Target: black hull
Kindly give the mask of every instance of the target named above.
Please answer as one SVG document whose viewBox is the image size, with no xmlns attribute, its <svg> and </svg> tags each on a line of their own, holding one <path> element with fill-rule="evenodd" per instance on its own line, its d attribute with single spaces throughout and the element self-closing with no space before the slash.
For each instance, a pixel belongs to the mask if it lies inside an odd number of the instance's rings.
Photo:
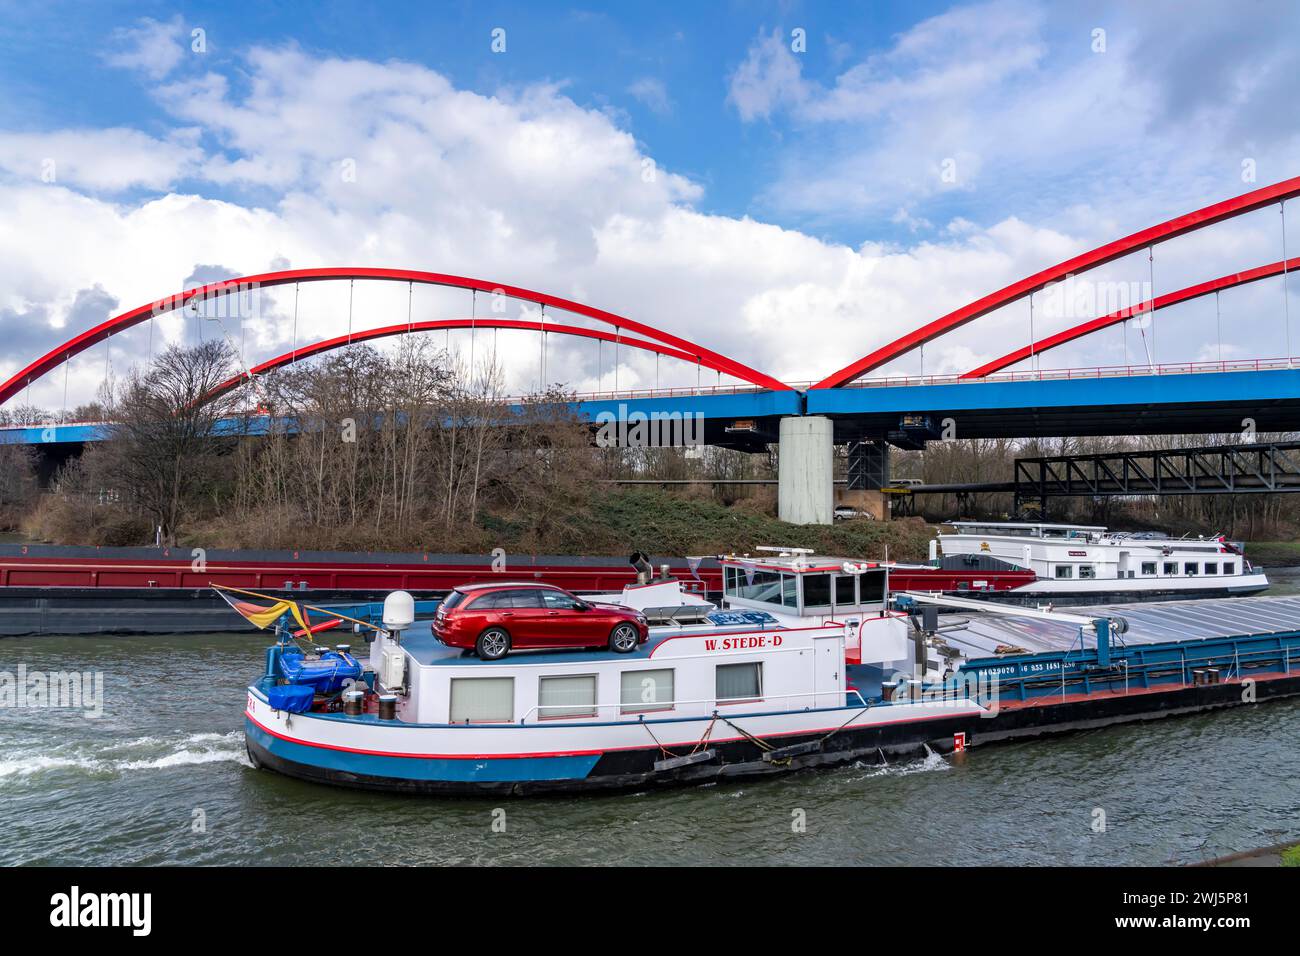
<svg viewBox="0 0 1300 956">
<path fill-rule="evenodd" d="M 766 762 L 759 747 L 748 740 L 714 745 L 717 756 L 712 762 L 656 772 L 653 764 L 664 756 L 655 748 L 604 754 L 585 779 L 512 782 L 415 781 L 395 778 L 370 777 L 309 766 L 277 757 L 249 739 L 249 755 L 255 764 L 301 780 L 366 790 L 424 795 L 484 796 L 636 791 L 763 778 L 800 770 L 827 768 L 848 763 L 878 764 L 920 756 L 927 752 L 952 753 L 955 735 L 965 733 L 968 747 L 1090 730 L 1117 724 L 1185 715 L 1244 705 L 1242 684 L 1230 683 L 1133 694 L 1101 695 L 1089 699 L 1006 709 L 989 718 L 964 716 L 842 731 L 825 740 L 819 751 Z M 1255 680 L 1256 703 L 1300 696 L 1299 675 Z M 785 749 L 825 738 L 825 734 L 773 738 L 772 746 Z"/>
</svg>

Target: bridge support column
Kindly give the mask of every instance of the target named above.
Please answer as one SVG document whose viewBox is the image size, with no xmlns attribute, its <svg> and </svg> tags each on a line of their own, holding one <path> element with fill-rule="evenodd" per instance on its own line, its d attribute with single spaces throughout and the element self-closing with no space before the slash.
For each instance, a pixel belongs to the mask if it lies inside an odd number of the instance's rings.
<svg viewBox="0 0 1300 956">
<path fill-rule="evenodd" d="M 781 520 L 798 524 L 831 524 L 833 516 L 833 423 L 829 418 L 818 416 L 782 417 L 779 428 L 778 491 L 778 512 Z"/>
</svg>

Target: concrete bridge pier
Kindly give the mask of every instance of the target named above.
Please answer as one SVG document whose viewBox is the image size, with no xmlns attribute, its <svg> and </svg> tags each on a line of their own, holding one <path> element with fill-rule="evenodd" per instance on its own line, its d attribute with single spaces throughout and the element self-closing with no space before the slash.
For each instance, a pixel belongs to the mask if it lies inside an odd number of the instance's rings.
<svg viewBox="0 0 1300 956">
<path fill-rule="evenodd" d="M 778 463 L 778 513 L 781 520 L 798 524 L 832 524 L 834 503 L 833 476 L 834 433 L 832 419 L 821 416 L 788 416 L 780 419 Z"/>
</svg>

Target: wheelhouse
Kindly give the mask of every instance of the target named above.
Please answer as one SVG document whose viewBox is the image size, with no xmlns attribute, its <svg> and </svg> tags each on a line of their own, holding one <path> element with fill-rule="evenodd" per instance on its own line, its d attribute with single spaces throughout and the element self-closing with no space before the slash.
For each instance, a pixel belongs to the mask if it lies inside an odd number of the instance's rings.
<svg viewBox="0 0 1300 956">
<path fill-rule="evenodd" d="M 760 548 L 765 554 L 760 557 L 730 555 L 722 558 L 724 602 L 728 608 L 762 611 L 781 616 L 822 617 L 846 614 L 879 615 L 885 611 L 888 588 L 888 568 L 879 563 L 855 563 L 844 559 L 819 556 L 805 549 Z"/>
</svg>

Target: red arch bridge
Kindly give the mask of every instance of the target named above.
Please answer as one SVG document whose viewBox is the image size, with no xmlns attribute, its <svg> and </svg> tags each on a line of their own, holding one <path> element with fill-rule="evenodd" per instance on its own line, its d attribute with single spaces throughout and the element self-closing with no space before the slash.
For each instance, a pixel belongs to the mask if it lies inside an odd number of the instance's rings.
<svg viewBox="0 0 1300 956">
<path fill-rule="evenodd" d="M 67 421 L 66 388 L 69 362 L 93 348 L 111 349 L 113 337 L 172 312 L 276 287 L 294 288 L 294 348 L 247 367 L 217 391 L 246 388 L 276 370 L 352 344 L 405 335 L 469 333 L 471 356 L 478 336 L 501 331 L 537 333 L 540 338 L 540 382 L 544 383 L 548 335 L 591 341 L 613 353 L 614 388 L 575 397 L 575 410 L 594 421 L 698 418 L 704 443 L 754 450 L 780 442 L 780 511 L 788 521 L 829 522 L 832 506 L 832 445 L 850 445 L 849 493 L 873 490 L 888 480 L 888 446 L 915 448 L 940 438 L 1011 437 L 1289 431 L 1300 422 L 1300 365 L 1291 346 L 1289 276 L 1298 263 L 1286 251 L 1286 202 L 1300 194 L 1300 176 L 1197 209 L 1062 261 L 924 324 L 814 382 L 789 383 L 704 346 L 630 317 L 543 292 L 477 278 L 414 270 L 356 267 L 285 270 L 207 284 L 136 307 L 80 332 L 12 374 L 0 387 L 0 403 L 19 407 L 36 382 L 62 369 L 65 407 L 51 420 L 0 429 L 0 441 L 65 449 L 104 437 L 109 426 Z M 1275 317 L 1251 315 L 1253 326 L 1273 322 L 1284 327 L 1285 355 L 1223 359 L 1221 334 L 1216 359 L 1162 364 L 1155 350 L 1156 317 L 1163 335 L 1178 334 L 1179 304 L 1212 298 L 1219 318 L 1222 294 L 1272 283 L 1280 286 Z M 1154 282 L 1156 251 L 1162 244 L 1253 212 L 1276 207 L 1281 217 L 1279 258 L 1156 294 Z M 1034 305 L 1091 271 L 1126 257 L 1145 255 L 1152 278 L 1144 295 L 1040 337 L 1034 331 Z M 1004 354 L 968 371 L 940 375 L 924 374 L 924 347 L 946 335 L 1021 302 L 1027 303 L 1028 336 Z M 1104 367 L 1043 368 L 1044 355 L 1115 326 L 1138 331 L 1145 361 Z M 348 333 L 320 340 L 298 343 L 297 294 L 306 284 L 348 283 Z M 351 293 L 357 282 L 397 283 L 408 289 L 406 322 L 353 330 Z M 656 376 L 660 362 L 684 364 L 695 385 L 647 389 L 618 388 L 619 357 L 626 349 L 655 356 Z M 415 321 L 411 304 L 417 286 L 469 291 L 471 316 Z M 481 296 L 516 302 L 537 318 L 508 318 L 478 313 Z M 922 357 L 920 374 L 891 374 L 883 368 L 916 351 Z M 556 312 L 585 324 L 555 321 Z"/>
</svg>

